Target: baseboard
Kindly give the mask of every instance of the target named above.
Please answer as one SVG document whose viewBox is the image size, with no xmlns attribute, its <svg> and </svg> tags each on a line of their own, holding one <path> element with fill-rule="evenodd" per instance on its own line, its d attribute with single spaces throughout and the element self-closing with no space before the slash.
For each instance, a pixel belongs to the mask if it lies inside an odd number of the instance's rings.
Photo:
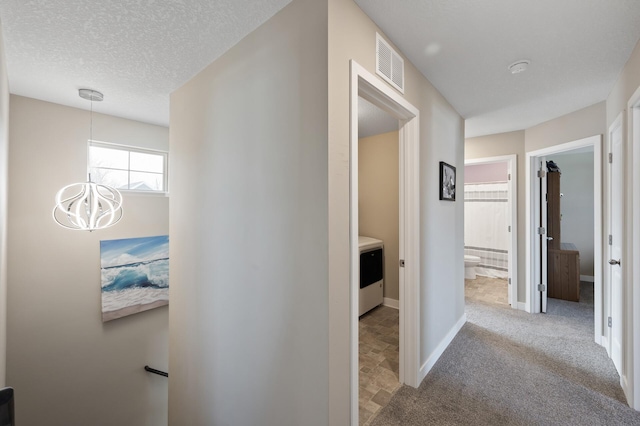
<svg viewBox="0 0 640 426">
<path fill-rule="evenodd" d="M 628 405 L 632 408 L 638 411 L 638 407 L 634 407 L 632 393 L 628 383 L 627 376 L 623 374 L 620 378 L 620 384 L 622 388 L 626 398 Z"/>
<path fill-rule="evenodd" d="M 428 373 L 430 371 L 462 327 L 466 322 L 466 312 L 458 321 L 454 326 L 447 334 L 436 348 L 421 367 L 419 371 L 419 378 L 418 383 L 421 383 Z"/>
<path fill-rule="evenodd" d="M 522 311 L 526 311 L 526 303 L 524 302 L 518 302 L 517 307 L 517 309 Z"/>
<path fill-rule="evenodd" d="M 594 283 L 594 276 L 582 275 L 580 275 L 580 281 L 582 281 Z"/>
<path fill-rule="evenodd" d="M 399 309 L 399 301 L 394 299 L 388 298 L 385 297 L 383 300 L 383 305 L 391 308 L 398 309 Z"/>
<path fill-rule="evenodd" d="M 609 339 L 605 336 L 600 336 L 600 342 L 595 342 L 597 343 L 604 347 L 606 351 L 609 358 L 611 358 L 611 351 L 609 343 Z"/>
</svg>

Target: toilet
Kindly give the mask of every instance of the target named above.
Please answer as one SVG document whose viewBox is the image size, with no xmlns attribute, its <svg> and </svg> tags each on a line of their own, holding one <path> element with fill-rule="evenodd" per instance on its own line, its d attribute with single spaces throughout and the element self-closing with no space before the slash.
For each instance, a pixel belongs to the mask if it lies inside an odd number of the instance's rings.
<svg viewBox="0 0 640 426">
<path fill-rule="evenodd" d="M 471 255 L 465 255 L 464 258 L 465 275 L 464 279 L 476 279 L 476 267 L 481 261 L 480 257 Z"/>
</svg>

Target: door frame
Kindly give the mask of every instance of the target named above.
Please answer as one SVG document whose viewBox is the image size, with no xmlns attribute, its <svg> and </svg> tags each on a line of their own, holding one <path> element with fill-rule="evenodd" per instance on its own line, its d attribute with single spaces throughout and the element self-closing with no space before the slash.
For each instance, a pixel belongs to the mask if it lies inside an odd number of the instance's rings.
<svg viewBox="0 0 640 426">
<path fill-rule="evenodd" d="M 518 287 L 517 249 L 518 245 L 517 208 L 517 202 L 518 198 L 517 193 L 517 154 L 510 155 L 472 159 L 465 160 L 465 165 L 491 164 L 506 162 L 510 178 L 508 182 L 508 209 L 510 217 L 509 225 L 511 228 L 510 234 L 509 261 L 509 285 L 511 285 L 511 296 L 509 302 L 513 309 L 518 309 L 518 295 L 517 291 Z"/>
<path fill-rule="evenodd" d="M 621 200 L 621 213 L 623 220 L 622 226 L 624 230 L 625 200 L 625 173 L 626 165 L 624 160 L 625 145 L 624 114 L 620 113 L 608 129 L 607 138 L 607 153 L 611 154 L 613 150 L 613 145 L 612 135 L 618 129 L 620 129 L 621 135 L 621 147 L 623 159 L 616 160 L 616 164 L 622 167 L 622 180 L 623 188 Z M 624 309 L 625 291 L 624 284 L 622 284 L 622 293 L 619 307 L 613 307 L 613 292 L 611 266 L 605 266 L 607 272 L 603 275 L 605 279 L 604 293 L 608 295 L 609 305 L 608 316 L 613 318 L 614 308 L 621 310 L 620 318 L 624 318 L 625 308 Z M 612 214 L 613 208 L 612 185 L 613 169 L 610 160 L 607 164 L 607 197 L 606 210 L 607 212 L 606 235 L 612 235 Z M 608 336 L 603 336 L 603 345 L 607 351 L 608 356 L 613 360 L 613 334 L 608 326 L 605 330 Z M 624 319 L 621 324 L 616 325 L 622 328 L 623 339 L 621 339 L 620 370 L 621 386 L 625 386 L 623 378 L 624 366 Z M 622 241 L 621 248 L 621 255 L 625 253 L 625 245 L 627 239 L 623 231 L 620 236 Z M 610 243 L 607 246 L 607 254 L 604 258 L 603 265 L 606 265 L 607 259 L 611 259 L 611 253 L 612 247 Z M 625 269 L 622 264 L 621 276 L 622 283 L 625 283 Z M 627 256 L 624 256 L 626 261 Z"/>
<path fill-rule="evenodd" d="M 525 276 L 526 282 L 526 294 L 525 311 L 532 313 L 539 313 L 541 309 L 540 297 L 536 297 L 538 292 L 534 284 L 540 280 L 540 259 L 536 254 L 536 239 L 537 233 L 535 228 L 536 208 L 540 190 L 537 174 L 537 162 L 542 157 L 592 146 L 594 155 L 594 339 L 597 344 L 603 345 L 603 308 L 602 304 L 603 296 L 603 280 L 602 231 L 603 227 L 602 216 L 602 134 L 589 137 L 525 153 L 525 193 L 526 248 Z"/>
<path fill-rule="evenodd" d="M 358 356 L 359 283 L 358 206 L 359 198 L 358 175 L 358 96 L 362 97 L 399 120 L 399 172 L 400 176 L 399 201 L 399 257 L 405 261 L 405 268 L 400 268 L 399 279 L 399 346 L 400 382 L 415 387 L 419 386 L 420 316 L 420 225 L 419 110 L 403 98 L 400 94 L 369 72 L 352 59 L 350 65 L 350 153 L 349 157 L 350 177 L 350 352 L 350 365 L 351 425 L 359 425 L 358 390 L 359 381 Z"/>
<path fill-rule="evenodd" d="M 625 215 L 625 223 L 623 229 L 628 230 L 631 224 L 631 238 L 627 238 L 627 243 L 623 250 L 623 258 L 628 260 L 622 264 L 623 281 L 625 286 L 623 290 L 628 297 L 624 305 L 623 318 L 625 325 L 623 329 L 622 353 L 623 359 L 623 375 L 621 375 L 621 382 L 629 403 L 635 410 L 640 410 L 640 389 L 635 387 L 640 385 L 640 327 L 635 325 L 640 323 L 640 159 L 640 86 L 627 102 L 627 126 L 628 132 L 626 142 L 623 146 L 626 151 L 627 163 L 627 171 L 625 185 L 630 189 Z"/>
</svg>

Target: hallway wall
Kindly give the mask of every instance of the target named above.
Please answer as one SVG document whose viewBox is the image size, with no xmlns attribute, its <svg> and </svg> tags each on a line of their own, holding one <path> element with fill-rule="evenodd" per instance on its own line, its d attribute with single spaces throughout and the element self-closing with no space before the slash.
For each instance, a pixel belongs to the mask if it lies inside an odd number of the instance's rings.
<svg viewBox="0 0 640 426">
<path fill-rule="evenodd" d="M 169 405 L 169 425 L 329 425 L 328 317 L 329 313 L 327 219 L 328 205 L 327 120 L 327 3 L 320 0 L 294 0 L 171 95 L 171 152 L 171 283 L 171 297 Z"/>
<path fill-rule="evenodd" d="M 7 358 L 7 383 L 16 389 L 16 416 L 20 425 L 93 425 L 152 426 L 166 424 L 168 385 L 165 378 L 146 373 L 142 368 L 147 364 L 166 370 L 168 362 L 168 308 L 162 307 L 104 323 L 101 316 L 100 240 L 159 235 L 166 235 L 169 227 L 169 198 L 165 196 L 123 194 L 124 217 L 116 226 L 91 233 L 64 229 L 51 218 L 57 191 L 69 183 L 85 181 L 87 176 L 87 144 L 90 120 L 89 111 L 12 95 L 10 101 L 9 198 Z M 93 136 L 98 140 L 167 150 L 168 146 L 168 128 L 93 113 Z"/>
<path fill-rule="evenodd" d="M 4 50 L 4 43 L 2 37 L 2 26 L 0 21 L 0 388 L 6 386 L 6 333 L 7 303 L 6 299 L 7 295 L 7 235 L 8 227 L 7 223 L 8 209 L 8 165 L 9 143 L 9 96 L 8 79 L 6 61 Z"/>
<path fill-rule="evenodd" d="M 596 135 L 604 135 L 606 132 L 606 126 L 605 117 L 606 105 L 604 101 L 582 109 L 532 127 L 525 130 L 525 152 L 530 152 Z"/>
<path fill-rule="evenodd" d="M 419 365 L 426 366 L 440 355 L 438 351 L 464 315 L 464 249 L 463 202 L 439 201 L 439 160 L 457 167 L 457 182 L 462 184 L 464 177 L 464 122 L 458 113 L 405 56 L 405 85 L 404 98 L 420 110 L 420 219 L 421 279 L 419 292 L 421 308 Z M 350 60 L 354 60 L 375 75 L 376 32 L 385 35 L 352 0 L 329 0 L 329 224 L 329 258 L 330 336 L 329 345 L 330 367 L 330 425 L 347 424 L 349 417 L 349 311 L 349 175 L 349 136 Z"/>
</svg>

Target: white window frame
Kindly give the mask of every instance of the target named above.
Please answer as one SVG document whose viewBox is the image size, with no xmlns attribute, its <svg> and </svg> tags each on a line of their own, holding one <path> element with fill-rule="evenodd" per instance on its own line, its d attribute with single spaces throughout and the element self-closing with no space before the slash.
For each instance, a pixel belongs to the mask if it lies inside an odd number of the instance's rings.
<svg viewBox="0 0 640 426">
<path fill-rule="evenodd" d="M 91 170 L 90 157 L 90 147 L 97 147 L 124 151 L 129 153 L 133 152 L 147 154 L 159 155 L 163 157 L 163 169 L 162 173 L 163 177 L 163 186 L 164 190 L 146 190 L 124 189 L 117 189 L 123 193 L 146 195 L 162 195 L 166 196 L 169 194 L 168 185 L 168 162 L 169 160 L 167 151 L 153 149 L 115 143 L 92 140 L 88 140 L 87 147 L 87 170 L 89 174 Z M 133 172 L 150 173 L 146 171 L 131 170 L 130 163 L 127 169 L 113 169 L 116 170 L 126 171 L 129 173 Z"/>
</svg>

